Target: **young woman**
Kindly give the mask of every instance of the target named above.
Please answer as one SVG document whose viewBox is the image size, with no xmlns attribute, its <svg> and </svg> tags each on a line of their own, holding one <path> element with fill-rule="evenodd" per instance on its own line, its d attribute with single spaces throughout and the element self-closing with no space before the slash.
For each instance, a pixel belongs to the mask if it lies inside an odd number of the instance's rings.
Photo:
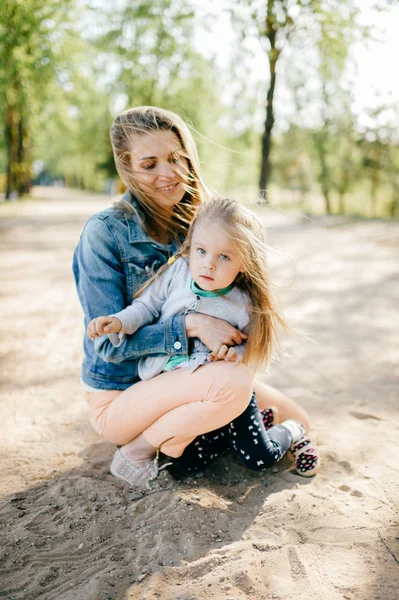
<svg viewBox="0 0 399 600">
<path fill-rule="evenodd" d="M 253 384 L 251 372 L 246 365 L 224 360 L 214 361 L 191 373 L 186 369 L 171 370 L 147 381 L 140 381 L 137 374 L 138 360 L 144 356 L 163 355 L 175 357 L 188 356 L 190 340 L 197 338 L 212 351 L 223 346 L 240 345 L 248 336 L 222 319 L 198 313 L 191 313 L 174 317 L 141 328 L 133 335 L 127 335 L 122 344 L 115 347 L 106 335 L 91 341 L 85 334 L 82 378 L 92 424 L 104 438 L 120 445 L 118 465 L 112 470 L 120 477 L 137 486 L 143 485 L 152 475 L 153 465 L 147 460 L 161 447 L 164 454 L 175 458 L 182 456 L 186 447 L 199 436 L 227 425 L 244 412 L 251 400 Z M 124 309 L 144 282 L 175 254 L 185 237 L 196 210 L 208 197 L 207 189 L 201 177 L 195 145 L 188 127 L 177 115 L 154 107 L 139 107 L 124 112 L 115 119 L 111 129 L 111 138 L 117 170 L 128 190 L 119 204 L 91 217 L 85 227 L 74 255 L 74 271 L 78 292 L 85 316 L 85 325 L 99 315 L 108 315 Z M 307 415 L 294 403 L 271 387 L 255 385 L 259 407 L 277 406 L 281 420 L 295 419 L 308 429 Z"/>
</svg>

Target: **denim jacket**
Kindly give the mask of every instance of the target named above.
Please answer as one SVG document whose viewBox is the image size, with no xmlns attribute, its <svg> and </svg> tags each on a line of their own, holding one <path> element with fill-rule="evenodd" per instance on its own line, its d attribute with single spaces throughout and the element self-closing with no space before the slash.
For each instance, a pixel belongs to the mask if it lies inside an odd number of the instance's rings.
<svg viewBox="0 0 399 600">
<path fill-rule="evenodd" d="M 128 216 L 111 207 L 92 216 L 85 225 L 73 257 L 73 270 L 79 298 L 83 309 L 85 330 L 90 320 L 101 315 L 108 315 L 119 311 L 130 305 L 133 295 L 141 286 L 177 249 L 176 243 L 169 246 L 155 242 L 143 230 L 136 216 Z M 84 335 L 84 356 L 82 368 L 82 381 L 92 387 L 104 390 L 123 390 L 138 381 L 138 360 L 144 356 L 157 354 L 178 355 L 188 353 L 188 341 L 185 329 L 184 314 L 142 328 L 133 335 L 127 335 L 120 347 L 113 346 L 106 334 L 98 338 L 94 342 Z M 128 191 L 124 198 L 137 207 L 137 203 Z"/>
</svg>

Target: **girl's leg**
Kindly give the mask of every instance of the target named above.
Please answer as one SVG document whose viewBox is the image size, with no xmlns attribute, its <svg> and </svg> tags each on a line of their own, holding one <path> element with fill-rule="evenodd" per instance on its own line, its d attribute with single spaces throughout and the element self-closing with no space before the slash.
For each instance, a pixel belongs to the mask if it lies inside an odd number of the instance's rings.
<svg viewBox="0 0 399 600">
<path fill-rule="evenodd" d="M 299 406 L 293 401 L 273 387 L 255 380 L 254 385 L 254 390 L 256 394 L 257 402 L 260 410 L 274 406 L 278 409 L 279 417 L 280 422 L 290 419 L 294 419 L 303 425 L 308 432 L 310 428 L 308 415 L 305 410 Z"/>
<path fill-rule="evenodd" d="M 291 400 L 277 390 L 265 384 L 255 382 L 254 387 L 257 392 L 257 397 L 260 410 L 264 410 L 267 406 L 275 406 L 279 414 L 279 421 L 282 422 L 292 419 L 304 426 L 305 430 L 309 432 L 309 422 L 308 417 L 305 411 Z M 317 449 L 313 444 L 310 438 L 305 434 L 298 440 L 294 440 L 289 454 L 295 462 L 295 470 L 300 476 L 310 477 L 314 475 L 319 471 L 321 462 Z M 271 427 L 268 431 L 270 435 L 276 427 Z M 262 419 L 265 421 L 265 415 L 261 412 Z"/>
<path fill-rule="evenodd" d="M 181 456 L 172 463 L 188 472 L 197 472 L 205 469 L 215 460 L 221 455 L 229 451 L 231 447 L 226 425 L 218 429 L 201 435 L 194 439 L 185 449 Z"/>
<path fill-rule="evenodd" d="M 92 424 L 103 438 L 121 445 L 127 444 L 141 434 L 147 442 L 155 448 L 162 446 L 162 452 L 170 456 L 177 457 L 181 455 L 185 447 L 197 436 L 218 428 L 231 421 L 245 409 L 249 401 L 252 389 L 252 380 L 248 369 L 243 365 L 220 361 L 202 367 L 193 373 L 189 373 L 188 369 L 180 369 L 162 374 L 148 381 L 141 381 L 120 393 L 116 392 L 89 394 L 89 404 Z"/>
<path fill-rule="evenodd" d="M 217 430 L 200 436 L 187 447 L 177 463 L 188 471 L 197 471 L 205 468 L 219 456 L 231 447 L 243 463 L 252 470 L 261 470 L 271 467 L 285 455 L 292 445 L 293 441 L 298 442 L 302 437 L 304 430 L 299 423 L 291 422 L 271 427 L 266 430 L 262 413 L 259 410 L 255 394 L 253 394 L 250 402 L 244 412 L 227 425 Z"/>
<path fill-rule="evenodd" d="M 180 466 L 189 471 L 197 471 L 205 468 L 219 456 L 231 448 L 246 466 L 253 470 L 262 470 L 272 466 L 285 455 L 292 444 L 293 438 L 289 430 L 283 426 L 275 426 L 266 431 L 262 415 L 259 411 L 255 394 L 253 394 L 250 402 L 243 413 L 228 424 L 219 429 L 200 436 L 189 445 L 177 462 Z"/>
<path fill-rule="evenodd" d="M 259 471 L 271 467 L 285 455 L 291 446 L 293 441 L 293 437 L 289 429 L 282 425 L 273 426 L 268 430 L 265 429 L 264 423 L 256 402 L 255 393 L 253 395 L 247 409 L 226 427 L 231 446 L 242 462 L 250 469 Z"/>
</svg>

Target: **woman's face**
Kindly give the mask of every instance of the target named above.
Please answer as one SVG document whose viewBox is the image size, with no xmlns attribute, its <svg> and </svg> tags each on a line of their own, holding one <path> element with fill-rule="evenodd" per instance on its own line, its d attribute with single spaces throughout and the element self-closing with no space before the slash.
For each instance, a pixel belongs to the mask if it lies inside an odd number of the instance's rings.
<svg viewBox="0 0 399 600">
<path fill-rule="evenodd" d="M 188 176 L 188 164 L 177 136 L 171 130 L 159 130 L 134 137 L 131 152 L 132 168 L 138 187 L 156 202 L 163 206 L 172 208 L 181 201 L 185 193 L 184 183 Z"/>
</svg>

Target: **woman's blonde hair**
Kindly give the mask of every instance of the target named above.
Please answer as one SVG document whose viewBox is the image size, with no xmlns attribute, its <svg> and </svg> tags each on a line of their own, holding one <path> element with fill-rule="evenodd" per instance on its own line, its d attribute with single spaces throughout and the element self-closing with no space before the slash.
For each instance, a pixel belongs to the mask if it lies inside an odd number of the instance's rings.
<svg viewBox="0 0 399 600">
<path fill-rule="evenodd" d="M 141 210 L 137 211 L 133 205 L 126 199 L 122 199 L 116 204 L 117 208 L 128 214 L 134 213 L 138 217 L 143 228 L 149 235 L 165 243 L 185 236 L 197 208 L 207 197 L 207 190 L 200 173 L 199 160 L 195 143 L 189 128 L 179 116 L 172 112 L 155 107 L 146 106 L 128 109 L 116 117 L 111 127 L 110 136 L 117 171 L 124 184 L 140 205 Z M 132 145 L 135 137 L 161 130 L 167 130 L 175 134 L 181 146 L 180 171 L 184 180 L 185 193 L 183 199 L 175 206 L 172 214 L 139 187 L 132 168 L 131 155 Z"/>
<path fill-rule="evenodd" d="M 267 260 L 267 245 L 263 225 L 253 212 L 247 209 L 234 200 L 229 198 L 215 197 L 201 205 L 189 229 L 187 237 L 174 258 L 189 255 L 193 233 L 199 223 L 208 222 L 220 226 L 229 236 L 235 246 L 244 266 L 244 272 L 240 272 L 235 281 L 235 285 L 247 292 L 250 299 L 250 304 L 248 308 L 250 315 L 250 323 L 244 359 L 244 363 L 256 369 L 269 363 L 272 357 L 274 344 L 278 341 L 278 331 L 280 326 L 287 331 L 287 326 L 284 320 L 278 313 L 273 296 L 269 279 Z M 154 277 L 149 280 L 133 297 L 136 297 L 175 260 L 171 260 L 161 267 Z"/>
</svg>

